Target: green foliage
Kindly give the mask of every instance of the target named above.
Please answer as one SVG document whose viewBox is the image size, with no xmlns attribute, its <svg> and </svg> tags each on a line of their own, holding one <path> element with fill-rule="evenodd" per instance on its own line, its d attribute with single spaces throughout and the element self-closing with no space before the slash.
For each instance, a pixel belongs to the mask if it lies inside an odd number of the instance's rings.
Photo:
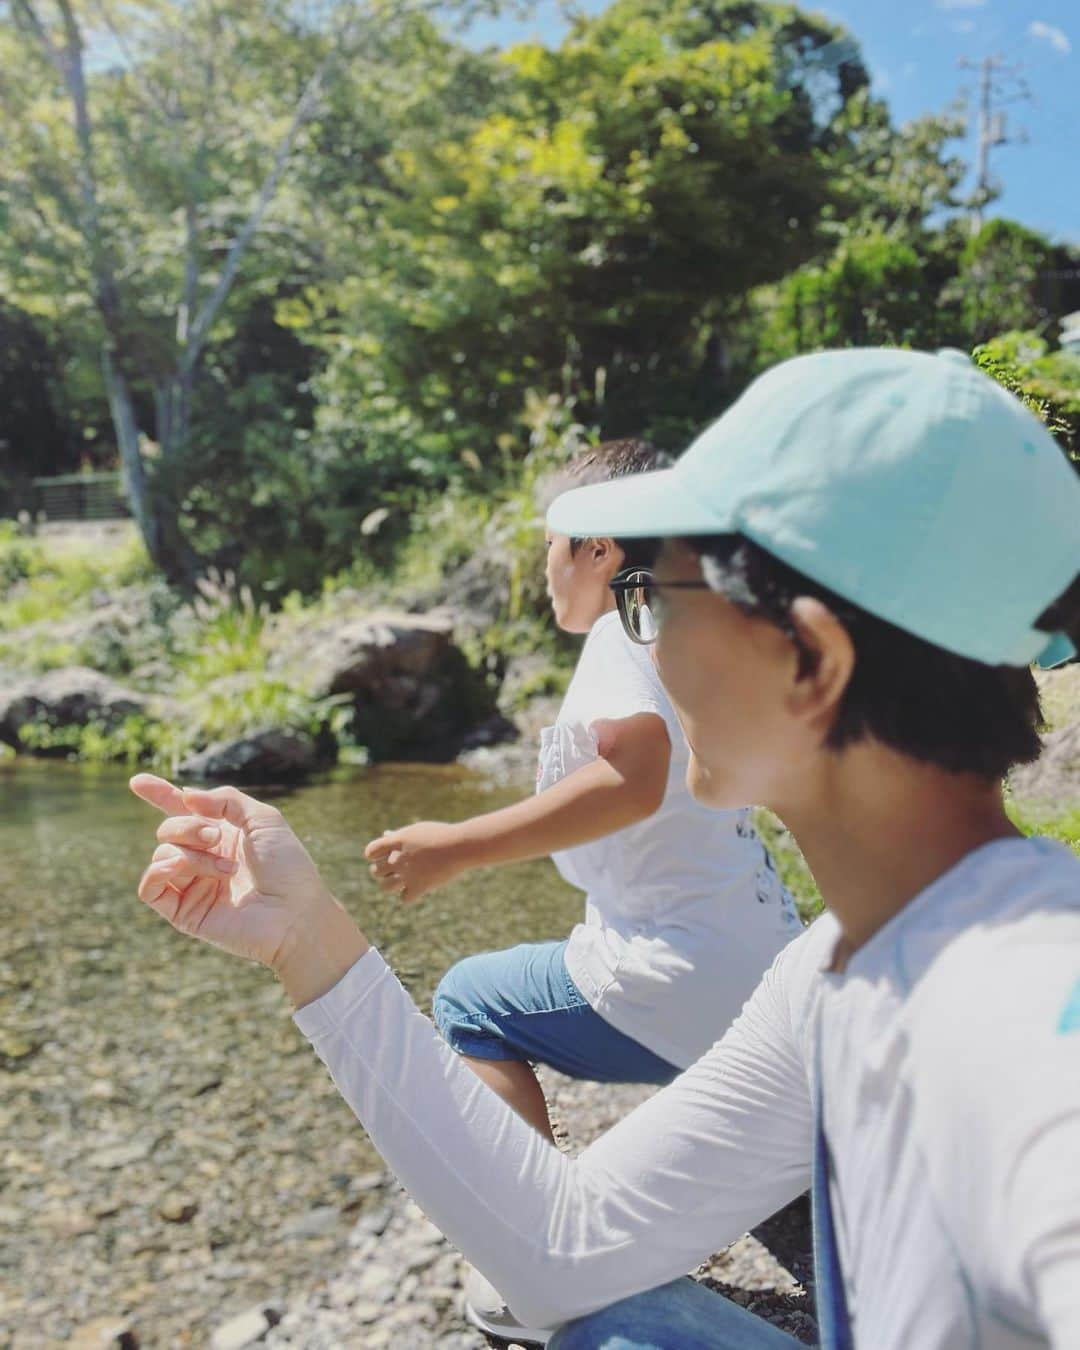
<svg viewBox="0 0 1080 1350">
<path fill-rule="evenodd" d="M 289 728 L 318 736 L 326 729 L 341 726 L 341 698 L 312 698 L 299 682 L 273 666 L 275 624 L 267 605 L 256 601 L 250 588 L 227 575 L 202 577 L 195 600 L 176 613 L 169 626 L 169 656 L 173 671 L 169 695 L 180 707 L 166 748 L 172 760 L 220 739 L 241 736 L 269 728 Z"/>
<path fill-rule="evenodd" d="M 832 186 L 832 165 L 856 134 L 841 126 L 841 111 L 867 82 L 853 45 L 835 28 L 785 5 L 659 5 L 649 0 L 620 0 L 596 19 L 578 18 L 558 51 L 526 44 L 504 55 L 491 102 L 481 116 L 460 115 L 443 134 L 404 135 L 382 162 L 387 187 L 372 190 L 380 228 L 353 236 L 348 281 L 338 289 L 336 310 L 317 292 L 290 311 L 307 336 L 329 353 L 328 365 L 318 377 L 319 431 L 339 446 L 351 440 L 369 467 L 392 460 L 400 477 L 460 478 L 468 456 L 479 459 L 490 479 L 503 468 L 498 438 L 515 430 L 530 395 L 558 395 L 604 435 L 650 429 L 676 442 L 725 395 L 714 380 L 713 332 L 749 286 L 775 278 L 822 247 L 818 227 L 827 205 L 837 217 L 847 208 Z"/>
<path fill-rule="evenodd" d="M 0 526 L 0 569 L 21 578 L 0 607 L 0 627 L 35 624 L 9 644 L 0 639 L 0 658 L 17 669 L 36 671 L 82 663 L 123 675 L 137 660 L 153 657 L 156 686 L 167 695 L 167 712 L 131 716 L 115 727 L 93 719 L 84 727 L 60 725 L 44 717 L 29 724 L 19 733 L 27 747 L 40 754 L 63 754 L 80 759 L 150 762 L 173 771 L 182 756 L 215 741 L 280 726 L 349 741 L 348 721 L 341 698 L 313 698 L 298 681 L 273 665 L 278 619 L 231 575 L 212 574 L 202 579 L 194 601 L 180 605 L 167 596 L 155 607 L 156 591 L 144 584 L 139 601 L 148 611 L 148 623 L 116 640 L 120 650 L 107 660 L 100 651 L 49 638 L 51 626 L 82 616 L 89 594 L 147 581 L 148 564 L 138 540 L 93 553 L 60 551 L 45 540 L 20 538 L 9 526 Z M 297 601 L 284 607 L 295 617 Z"/>
<path fill-rule="evenodd" d="M 107 592 L 150 578 L 153 572 L 141 541 L 133 535 L 121 546 L 103 551 L 95 543 L 74 544 L 62 551 L 47 548 L 40 539 L 22 535 L 13 523 L 0 521 L 0 632 L 67 616 L 95 591 Z"/>
<path fill-rule="evenodd" d="M 1057 816 L 1030 815 L 1022 804 L 1007 799 L 1006 810 L 1014 825 L 1026 835 L 1053 839 L 1064 844 L 1080 857 L 1080 809 L 1073 809 Z"/>
<path fill-rule="evenodd" d="M 0 521 L 0 594 L 6 594 L 11 588 L 33 576 L 41 565 L 41 554 L 31 538 L 23 534 L 13 521 Z"/>
<path fill-rule="evenodd" d="M 808 924 L 824 910 L 825 902 L 794 838 L 775 815 L 762 807 L 754 810 L 754 823 L 759 835 L 772 855 L 781 878 L 795 900 L 800 916 Z M 1026 835 L 1034 835 L 1059 840 L 1080 856 L 1080 810 L 1075 809 L 1056 816 L 1031 816 L 1023 805 L 1006 798 L 1006 811 L 1015 826 Z"/>
<path fill-rule="evenodd" d="M 982 342 L 996 333 L 1011 330 L 1042 329 L 1060 312 L 1058 287 L 1047 283 L 1057 252 L 1044 237 L 1012 221 L 997 219 L 989 221 L 967 244 L 959 257 L 957 274 L 943 290 L 942 303 L 956 307 L 969 345 Z"/>
<path fill-rule="evenodd" d="M 1047 426 L 1058 439 L 1072 459 L 1080 466 L 1080 355 L 1063 351 L 1052 352 L 1046 339 L 1033 332 L 1012 331 L 978 345 L 973 356 L 979 365 L 1024 402 Z"/>
<path fill-rule="evenodd" d="M 130 715 L 117 726 L 110 726 L 94 718 L 81 727 L 59 724 L 45 718 L 39 718 L 18 728 L 20 741 L 35 754 L 56 755 L 87 762 L 118 761 L 133 765 L 143 762 L 167 762 L 169 746 L 167 730 L 160 723 L 141 715 Z"/>
<path fill-rule="evenodd" d="M 773 858 L 782 881 L 794 899 L 800 916 L 804 923 L 809 923 L 824 910 L 824 902 L 816 882 L 793 836 L 773 813 L 764 808 L 756 808 L 753 813 L 755 829 Z"/>
<path fill-rule="evenodd" d="M 874 229 L 870 233 L 846 238 L 826 261 L 799 268 L 772 291 L 759 297 L 759 326 L 756 345 L 757 365 L 762 368 L 802 352 L 834 347 L 888 345 L 931 348 L 949 341 L 935 302 L 940 280 L 932 251 Z"/>
<path fill-rule="evenodd" d="M 476 52 L 423 14 L 386 5 L 306 7 L 289 0 L 196 0 L 180 8 L 139 0 L 112 14 L 114 62 L 87 66 L 101 249 L 89 246 L 70 96 L 30 31 L 0 6 L 0 111 L 5 117 L 5 173 L 0 184 L 0 439 L 19 436 L 0 474 L 0 495 L 25 482 L 33 455 L 115 460 L 101 373 L 104 342 L 128 386 L 152 496 L 205 563 L 232 574 L 277 605 L 292 590 L 314 599 L 324 586 L 429 592 L 462 565 L 479 535 L 505 566 L 507 622 L 552 643 L 536 561 L 535 485 L 549 466 L 536 435 L 545 418 L 590 436 L 643 433 L 676 450 L 763 365 L 809 348 L 857 343 L 970 346 L 1008 327 L 1049 334 L 1068 252 L 1009 222 L 991 221 L 974 239 L 953 217 L 964 166 L 949 150 L 961 127 L 953 111 L 898 127 L 873 93 L 855 40 L 835 23 L 790 4 L 750 0 L 618 0 L 598 16 L 575 15 L 560 46 Z M 185 383 L 177 374 L 192 353 L 193 332 L 271 167 L 309 76 L 322 67 L 323 85 Z M 33 562 L 0 541 L 0 624 L 46 622 L 86 595 L 91 573 L 26 582 Z M 1002 359 L 1066 440 L 1077 435 L 1071 370 L 1048 349 L 1028 363 Z M 40 667 L 69 658 L 70 650 L 37 634 L 33 651 Z M 127 658 L 103 639 L 93 659 L 120 674 Z M 76 4 L 74 14 L 92 38 L 104 11 Z"/>
<path fill-rule="evenodd" d="M 72 444 L 74 429 L 64 414 L 59 376 L 63 357 L 49 341 L 45 325 L 24 312 L 0 302 L 0 512 L 13 515 L 19 510 L 31 508 L 30 479 L 35 475 L 66 472 L 78 467 Z"/>
</svg>

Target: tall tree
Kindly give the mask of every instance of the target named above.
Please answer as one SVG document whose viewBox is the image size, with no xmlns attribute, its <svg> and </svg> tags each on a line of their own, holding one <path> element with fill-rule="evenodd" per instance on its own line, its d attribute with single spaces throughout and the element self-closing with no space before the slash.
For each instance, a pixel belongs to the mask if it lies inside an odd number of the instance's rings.
<svg viewBox="0 0 1080 1350">
<path fill-rule="evenodd" d="M 10 0 L 0 8 L 0 110 L 9 133 L 0 201 L 6 243 L 0 246 L 0 269 L 11 295 L 51 295 L 59 313 L 74 323 L 92 308 L 110 411 L 135 516 L 151 555 L 172 581 L 189 584 L 197 568 L 196 552 L 181 530 L 169 472 L 190 443 L 193 394 L 203 364 L 236 290 L 298 271 L 305 253 L 305 203 L 290 189 L 330 83 L 349 62 L 362 61 L 410 11 L 401 3 L 294 3 L 290 0 L 194 0 L 182 6 L 151 0 L 120 6 L 113 0 Z M 139 432 L 152 431 L 149 457 Z"/>
<path fill-rule="evenodd" d="M 851 166 L 867 131 L 850 113 L 865 102 L 867 75 L 854 42 L 837 26 L 785 4 L 701 0 L 617 0 L 602 16 L 577 19 L 557 51 L 529 44 L 506 53 L 493 109 L 462 134 L 401 140 L 383 159 L 387 178 L 377 232 L 358 239 L 348 295 L 324 332 L 337 392 L 354 401 L 372 441 L 408 439 L 422 458 L 445 466 L 470 449 L 484 457 L 521 412 L 528 389 L 571 394 L 585 417 L 610 435 L 649 426 L 673 439 L 725 401 L 726 328 L 748 290 L 829 249 L 830 231 L 862 209 Z"/>
</svg>

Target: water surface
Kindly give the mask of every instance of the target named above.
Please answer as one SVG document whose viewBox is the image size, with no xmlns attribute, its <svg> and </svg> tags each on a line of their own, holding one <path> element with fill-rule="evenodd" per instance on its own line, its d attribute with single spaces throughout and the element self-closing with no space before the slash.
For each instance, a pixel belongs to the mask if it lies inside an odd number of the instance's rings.
<svg viewBox="0 0 1080 1350">
<path fill-rule="evenodd" d="M 136 882 L 151 850 L 158 814 L 129 795 L 123 770 L 21 759 L 0 763 L 0 1343 L 28 1350 L 69 1341 L 73 1329 L 96 1317 L 128 1313 L 143 1345 L 204 1345 L 213 1326 L 264 1298 L 283 1298 L 333 1269 L 356 1215 L 374 1200 L 369 1184 L 381 1164 L 294 1025 L 285 998 L 267 972 L 176 934 L 134 898 Z M 456 766 L 402 765 L 340 771 L 276 799 L 335 890 L 425 1009 L 441 972 L 460 956 L 517 942 L 564 935 L 580 913 L 581 901 L 546 861 L 474 874 L 412 907 L 382 895 L 368 879 L 362 846 L 383 828 L 417 819 L 457 819 L 515 801 L 518 792 L 496 788 Z"/>
</svg>

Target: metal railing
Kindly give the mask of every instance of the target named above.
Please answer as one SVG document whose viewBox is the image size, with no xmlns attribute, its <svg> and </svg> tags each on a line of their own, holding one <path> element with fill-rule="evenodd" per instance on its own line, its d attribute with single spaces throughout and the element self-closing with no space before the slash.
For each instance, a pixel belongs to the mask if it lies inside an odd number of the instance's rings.
<svg viewBox="0 0 1080 1350">
<path fill-rule="evenodd" d="M 85 473 L 33 479 L 34 516 L 52 521 L 122 519 L 130 515 L 120 473 Z"/>
</svg>

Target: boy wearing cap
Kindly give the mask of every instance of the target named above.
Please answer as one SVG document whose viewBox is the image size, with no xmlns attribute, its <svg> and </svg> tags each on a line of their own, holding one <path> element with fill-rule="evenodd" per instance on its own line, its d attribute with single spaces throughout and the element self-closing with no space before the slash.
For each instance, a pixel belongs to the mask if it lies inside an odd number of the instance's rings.
<svg viewBox="0 0 1080 1350">
<path fill-rule="evenodd" d="M 696 797 L 718 806 L 760 800 L 779 811 L 802 845 L 830 911 L 780 954 L 729 1032 L 692 1067 L 574 1160 L 556 1152 L 456 1063 L 326 887 L 279 813 L 230 789 L 182 793 L 159 780 L 135 780 L 136 790 L 170 814 L 139 894 L 180 928 L 271 964 L 299 1009 L 296 1017 L 383 1155 L 425 1210 L 533 1327 L 558 1326 L 548 1343 L 558 1350 L 794 1347 L 792 1338 L 679 1275 L 813 1183 L 818 1310 L 823 1346 L 889 1350 L 1080 1346 L 1080 863 L 1056 843 L 1019 837 L 1002 810 L 999 779 L 1011 764 L 1036 757 L 1038 706 L 1028 662 L 1065 655 L 1080 626 L 1080 483 L 1042 426 L 959 355 L 852 350 L 795 359 L 765 374 L 668 472 L 575 490 L 553 504 L 548 523 L 560 532 L 665 538 L 654 574 L 622 579 L 619 608 L 634 637 L 656 638 L 658 664 L 693 751 L 688 777 Z M 235 880 L 221 881 L 219 853 L 237 858 Z M 223 831 L 215 847 L 196 842 L 209 820 Z"/>
</svg>

